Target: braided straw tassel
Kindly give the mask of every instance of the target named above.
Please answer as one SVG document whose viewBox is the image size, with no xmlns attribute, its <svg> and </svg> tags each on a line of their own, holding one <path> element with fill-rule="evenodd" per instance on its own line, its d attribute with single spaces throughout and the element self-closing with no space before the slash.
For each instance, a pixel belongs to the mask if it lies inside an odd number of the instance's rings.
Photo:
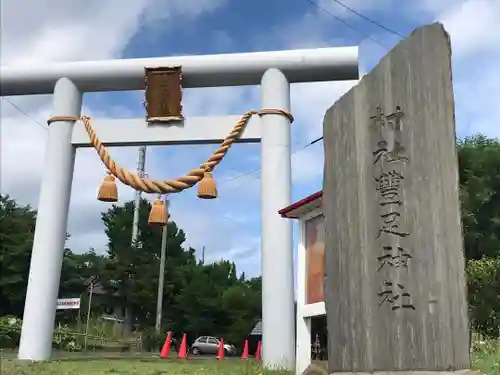
<svg viewBox="0 0 500 375">
<path fill-rule="evenodd" d="M 203 199 L 213 199 L 217 198 L 217 193 L 216 182 L 213 178 L 212 173 L 205 165 L 205 171 L 202 179 L 198 184 L 198 189 L 197 194 L 198 198 Z"/>
<path fill-rule="evenodd" d="M 118 202 L 118 191 L 116 182 L 114 176 L 108 170 L 108 175 L 104 179 L 104 180 L 99 189 L 98 194 L 98 200 L 105 202 Z"/>
<path fill-rule="evenodd" d="M 217 191 L 215 181 L 212 176 L 212 172 L 225 156 L 231 147 L 242 135 L 248 122 L 253 115 L 262 116 L 272 114 L 286 116 L 292 124 L 294 119 L 290 113 L 284 110 L 275 108 L 265 108 L 258 111 L 251 110 L 244 113 L 214 153 L 200 167 L 192 169 L 182 176 L 171 180 L 160 180 L 145 178 L 119 166 L 111 157 L 107 149 L 98 138 L 90 117 L 86 116 L 77 117 L 71 116 L 53 116 L 47 120 L 48 125 L 58 121 L 82 121 L 90 139 L 90 142 L 95 149 L 110 175 L 105 177 L 104 182 L 99 190 L 98 199 L 107 202 L 114 202 L 118 201 L 118 195 L 115 178 L 124 184 L 144 193 L 168 194 L 181 192 L 198 184 L 198 197 L 202 199 L 213 199 L 217 197 Z"/>
<path fill-rule="evenodd" d="M 164 202 L 161 198 L 159 195 L 153 204 L 149 215 L 148 222 L 149 225 L 162 227 L 166 225 L 168 217 L 169 216 Z"/>
</svg>

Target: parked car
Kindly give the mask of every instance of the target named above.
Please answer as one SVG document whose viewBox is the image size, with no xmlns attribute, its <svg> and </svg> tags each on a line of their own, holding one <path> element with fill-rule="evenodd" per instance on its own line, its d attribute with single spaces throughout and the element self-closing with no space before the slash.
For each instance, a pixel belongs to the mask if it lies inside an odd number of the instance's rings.
<svg viewBox="0 0 500 375">
<path fill-rule="evenodd" d="M 193 355 L 204 354 L 217 354 L 220 342 L 217 338 L 209 336 L 202 336 L 197 338 L 194 342 L 191 347 L 191 352 Z M 224 343 L 224 350 L 226 355 L 236 355 L 236 347 L 230 344 Z"/>
</svg>

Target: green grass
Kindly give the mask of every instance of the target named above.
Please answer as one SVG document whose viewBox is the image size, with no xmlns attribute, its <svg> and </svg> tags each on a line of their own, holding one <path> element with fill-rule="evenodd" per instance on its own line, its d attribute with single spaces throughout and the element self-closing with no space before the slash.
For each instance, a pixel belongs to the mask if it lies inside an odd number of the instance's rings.
<svg viewBox="0 0 500 375">
<path fill-rule="evenodd" d="M 196 375 L 248 375 L 267 374 L 260 369 L 258 363 L 253 361 L 228 360 L 221 362 L 214 360 L 189 360 L 185 361 L 175 360 L 100 360 L 75 361 L 77 360 L 63 361 L 56 361 L 44 363 L 23 364 L 13 361 L 4 361 L 1 366 L 1 375 L 103 375 L 116 375 L 120 374 L 127 375 L 179 375 L 183 374 Z M 277 375 L 288 375 L 292 373 L 284 371 L 272 372 Z"/>
<path fill-rule="evenodd" d="M 139 375 L 182 375 L 186 374 L 193 375 L 264 375 L 270 373 L 261 369 L 256 361 L 242 361 L 238 359 L 229 359 L 221 362 L 214 360 L 197 360 L 189 359 L 185 361 L 172 359 L 164 360 L 155 358 L 119 359 L 99 359 L 89 360 L 73 358 L 66 360 L 30 364 L 4 358 L 0 364 L 0 375 L 7 375 Z M 500 375 L 500 340 L 483 342 L 479 341 L 475 344 L 472 365 L 473 369 L 485 375 Z M 290 375 L 294 373 L 283 371 L 275 371 L 273 375 Z"/>
<path fill-rule="evenodd" d="M 500 340 L 491 340 L 489 341 L 479 341 L 475 342 L 474 347 L 474 356 L 472 361 L 472 365 L 473 369 L 478 371 L 483 374 L 490 375 L 500 375 Z"/>
</svg>

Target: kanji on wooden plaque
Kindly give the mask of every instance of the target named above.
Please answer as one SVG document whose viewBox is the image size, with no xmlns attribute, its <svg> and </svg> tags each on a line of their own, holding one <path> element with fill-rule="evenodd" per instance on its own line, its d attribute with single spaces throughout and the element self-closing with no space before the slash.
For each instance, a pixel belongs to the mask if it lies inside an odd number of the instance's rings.
<svg viewBox="0 0 500 375">
<path fill-rule="evenodd" d="M 183 119 L 182 108 L 182 78 L 181 67 L 162 67 L 148 68 L 145 68 L 145 103 L 147 118 L 147 122 L 169 122 Z"/>
</svg>

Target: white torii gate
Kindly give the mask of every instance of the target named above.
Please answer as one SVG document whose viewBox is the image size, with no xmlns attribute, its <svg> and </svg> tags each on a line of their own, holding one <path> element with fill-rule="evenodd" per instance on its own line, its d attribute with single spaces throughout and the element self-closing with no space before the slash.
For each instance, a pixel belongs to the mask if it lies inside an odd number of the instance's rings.
<svg viewBox="0 0 500 375">
<path fill-rule="evenodd" d="M 53 93 L 53 116 L 80 116 L 83 92 L 138 90 L 144 89 L 144 68 L 159 66 L 182 66 L 183 88 L 253 85 L 261 85 L 261 108 L 276 108 L 290 111 L 290 92 L 289 83 L 346 80 L 358 79 L 358 47 L 341 47 L 299 50 L 230 54 L 58 63 L 28 67 L 5 66 L 0 68 L 0 96 L 44 94 Z M 239 142 L 261 142 L 261 223 L 263 362 L 266 367 L 278 366 L 293 369 L 295 360 L 293 256 L 292 251 L 292 221 L 280 217 L 277 211 L 291 203 L 291 135 L 290 118 L 277 114 L 267 114 L 261 117 L 252 117 Z M 53 332 L 74 167 L 76 147 L 87 147 L 91 145 L 83 126 L 72 121 L 57 121 L 50 125 L 39 202 L 18 358 L 37 361 L 50 359 Z M 240 116 L 213 117 L 188 118 L 174 126 L 146 123 L 145 119 L 95 119 L 95 128 L 104 145 L 114 146 L 220 143 Z"/>
</svg>

